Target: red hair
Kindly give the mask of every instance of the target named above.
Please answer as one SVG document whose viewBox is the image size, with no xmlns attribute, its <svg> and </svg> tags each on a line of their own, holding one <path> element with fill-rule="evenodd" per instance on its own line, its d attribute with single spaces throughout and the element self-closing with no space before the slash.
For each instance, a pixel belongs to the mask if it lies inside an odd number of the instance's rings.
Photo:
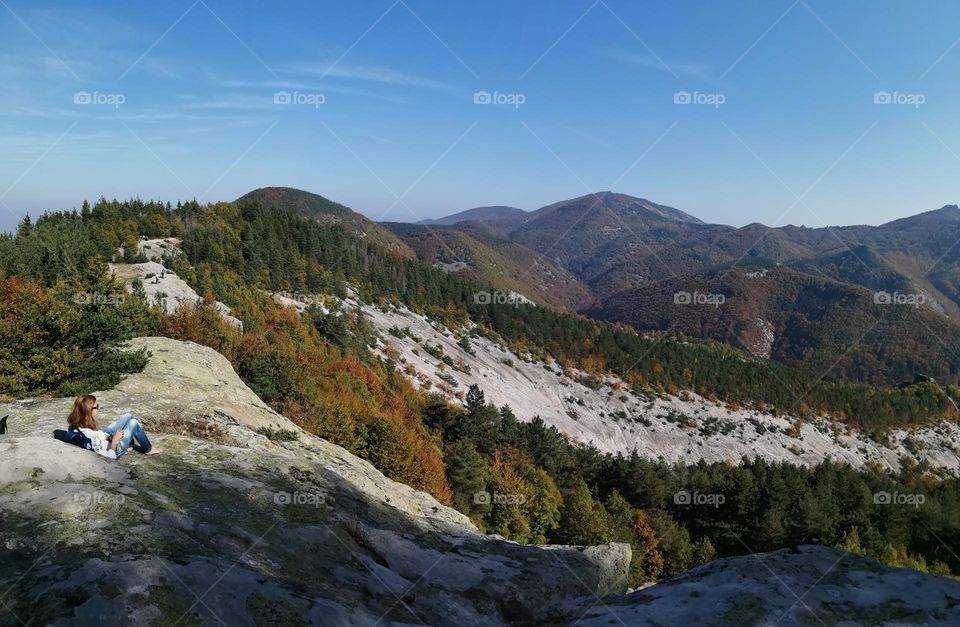
<svg viewBox="0 0 960 627">
<path fill-rule="evenodd" d="M 97 400 L 95 396 L 91 395 L 83 395 L 76 398 L 72 409 L 68 417 L 68 422 L 70 430 L 74 430 L 82 428 L 98 429 L 97 424 L 93 416 L 93 408 Z"/>
</svg>

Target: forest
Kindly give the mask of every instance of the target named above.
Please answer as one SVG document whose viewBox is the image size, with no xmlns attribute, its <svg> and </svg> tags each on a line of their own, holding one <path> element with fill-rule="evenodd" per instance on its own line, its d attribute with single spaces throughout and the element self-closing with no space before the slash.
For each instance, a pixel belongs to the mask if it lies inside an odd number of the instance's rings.
<svg viewBox="0 0 960 627">
<path fill-rule="evenodd" d="M 806 542 L 834 545 L 890 563 L 943 574 L 960 573 L 960 561 L 941 547 L 960 545 L 960 484 L 908 466 L 895 476 L 875 468 L 860 471 L 828 463 L 813 468 L 746 460 L 740 465 L 717 464 L 675 465 L 631 455 L 609 455 L 571 442 L 541 420 L 519 421 L 509 408 L 490 406 L 479 388 L 472 388 L 460 404 L 417 389 L 389 361 L 374 354 L 375 329 L 356 312 L 342 309 L 335 298 L 352 286 L 366 302 L 400 302 L 450 326 L 494 335 L 513 348 L 595 374 L 617 373 L 643 394 L 674 394 L 689 390 L 724 403 L 759 407 L 800 416 L 827 412 L 872 433 L 956 415 L 957 390 L 930 383 L 888 388 L 824 379 L 711 342 L 641 335 L 626 326 L 597 322 L 543 307 L 476 303 L 475 294 L 496 289 L 387 252 L 337 224 L 320 224 L 297 214 L 256 204 L 171 205 L 135 199 L 123 202 L 102 200 L 74 211 L 47 214 L 0 238 L 0 394 L 9 398 L 74 394 L 111 387 L 126 373 L 140 371 L 150 355 L 120 351 L 125 338 L 158 334 L 205 344 L 227 356 L 243 380 L 266 402 L 307 430 L 363 456 L 390 477 L 425 491 L 470 516 L 481 529 L 523 542 L 586 544 L 620 540 L 633 545 L 632 585 L 672 575 L 716 557 L 774 549 Z M 136 251 L 140 237 L 181 237 L 184 254 L 163 259 L 165 264 L 204 297 L 167 315 L 109 277 L 107 261 L 143 261 Z M 267 289 L 331 296 L 302 315 L 274 304 Z M 922 496 L 923 506 L 877 505 L 877 493 Z M 214 299 L 227 303 L 244 323 L 242 332 L 224 323 L 212 305 Z M 713 497 L 684 503 L 677 494 Z"/>
</svg>

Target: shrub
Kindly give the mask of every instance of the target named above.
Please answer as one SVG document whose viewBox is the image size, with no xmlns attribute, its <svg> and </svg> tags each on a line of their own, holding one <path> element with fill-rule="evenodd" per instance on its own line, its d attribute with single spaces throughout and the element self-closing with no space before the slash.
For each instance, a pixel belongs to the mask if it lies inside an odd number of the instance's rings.
<svg viewBox="0 0 960 627">
<path fill-rule="evenodd" d="M 263 435 L 272 441 L 295 441 L 299 440 L 299 435 L 297 431 L 289 429 L 266 427 L 257 428 L 257 433 Z"/>
</svg>

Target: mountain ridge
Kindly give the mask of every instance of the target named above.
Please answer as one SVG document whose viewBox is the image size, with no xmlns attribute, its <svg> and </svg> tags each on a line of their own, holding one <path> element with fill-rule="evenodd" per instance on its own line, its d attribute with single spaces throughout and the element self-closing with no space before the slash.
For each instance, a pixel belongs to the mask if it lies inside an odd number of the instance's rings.
<svg viewBox="0 0 960 627">
<path fill-rule="evenodd" d="M 604 191 L 548 204 L 528 214 L 522 222 L 488 220 L 483 225 L 460 222 L 450 228 L 465 230 L 487 229 L 539 254 L 577 278 L 591 292 L 578 311 L 612 321 L 640 324 L 644 330 L 680 328 L 696 337 L 711 337 L 739 345 L 740 334 L 705 332 L 703 323 L 691 327 L 681 321 L 690 314 L 664 306 L 653 317 L 617 304 L 622 298 L 635 302 L 637 292 L 669 284 L 679 291 L 685 281 L 690 293 L 718 268 L 785 265 L 804 276 L 807 283 L 829 279 L 846 285 L 845 290 L 868 289 L 881 299 L 890 294 L 916 301 L 922 309 L 951 321 L 946 326 L 930 318 L 922 325 L 947 334 L 940 343 L 953 346 L 960 330 L 960 252 L 960 207 L 951 204 L 877 225 L 850 225 L 814 228 L 794 225 L 772 227 L 756 222 L 739 227 L 705 223 L 685 212 L 640 198 Z M 749 320 L 729 321 L 737 326 L 780 317 L 775 311 L 754 307 Z M 776 330 L 780 340 L 795 344 L 807 341 L 793 326 Z M 947 350 L 934 346 L 932 360 L 951 365 L 956 360 Z M 916 332 L 922 326 L 898 323 L 889 329 L 896 335 Z M 828 336 L 830 329 L 804 326 L 806 333 Z M 950 380 L 956 379 L 956 364 L 944 370 Z M 878 322 L 885 312 L 877 308 L 869 317 Z M 837 301 L 837 307 L 846 307 L 860 300 Z M 847 313 L 858 318 L 866 312 L 859 303 L 860 311 Z M 839 347 L 830 349 L 838 360 L 843 354 Z M 785 354 L 774 350 L 775 357 Z M 808 357 L 808 366 L 816 367 Z"/>
<path fill-rule="evenodd" d="M 472 220 L 481 221 L 492 221 L 508 219 L 522 219 L 530 214 L 526 210 L 504 205 L 496 205 L 494 206 L 486 206 L 476 207 L 438 218 L 421 220 L 416 224 L 432 225 L 436 224 L 443 225 L 451 225 L 461 222 Z"/>
<path fill-rule="evenodd" d="M 4 305 L 29 314 L 0 326 L 30 370 L 18 379 L 0 381 L 17 396 L 47 399 L 0 404 L 16 431 L 0 439 L 17 484 L 0 490 L 28 518 L 32 505 L 60 503 L 77 492 L 62 470 L 105 461 L 79 450 L 59 465 L 43 431 L 61 423 L 74 393 L 98 389 L 110 414 L 133 409 L 169 456 L 127 457 L 113 469 L 134 468 L 134 477 L 95 476 L 80 487 L 132 498 L 113 511 L 77 511 L 66 526 L 4 516 L 0 552 L 23 548 L 16 561 L 0 560 L 0 583 L 60 541 L 82 539 L 94 551 L 115 535 L 114 521 L 137 531 L 155 555 L 194 554 L 192 566 L 124 558 L 130 569 L 155 573 L 168 566 L 190 586 L 216 572 L 232 576 L 210 599 L 228 617 L 266 608 L 283 615 L 348 616 L 341 607 L 378 614 L 394 598 L 366 576 L 365 563 L 403 590 L 423 581 L 404 601 L 434 625 L 436 608 L 455 606 L 459 623 L 474 624 L 476 602 L 491 603 L 506 588 L 506 605 L 485 609 L 486 622 L 568 622 L 567 615 L 515 598 L 502 544 L 451 546 L 450 534 L 436 538 L 420 515 L 448 516 L 436 503 L 452 504 L 484 530 L 520 542 L 592 545 L 615 540 L 631 544 L 630 586 L 674 576 L 715 556 L 744 555 L 734 536 L 750 537 L 758 551 L 788 548 L 811 538 L 892 564 L 944 575 L 959 568 L 924 528 L 951 540 L 957 535 L 943 515 L 956 507 L 956 389 L 923 379 L 906 386 L 876 387 L 817 377 L 725 346 L 601 323 L 546 307 L 476 298 L 491 287 L 391 253 L 348 229 L 263 203 L 188 205 L 100 201 L 84 216 L 71 211 L 47 216 L 0 243 Z M 52 370 L 66 325 L 75 319 L 80 331 L 66 339 L 68 349 L 101 348 L 104 322 L 119 328 L 106 344 L 155 333 L 204 343 L 223 355 L 162 339 L 144 347 L 153 355 L 107 362 L 93 384 L 81 355 L 64 372 Z M 103 561 L 69 562 L 77 554 L 60 546 L 64 566 L 43 571 L 57 585 L 78 566 L 92 574 L 78 579 L 94 599 L 79 617 L 105 604 L 141 607 L 147 623 L 167 604 L 181 614 L 175 591 L 146 578 L 147 598 L 119 598 L 96 583 Z M 202 298 L 165 314 L 142 296 L 149 269 L 138 262 L 148 249 Z M 409 510 L 410 501 L 397 503 L 380 474 L 295 429 L 291 423 L 363 457 L 384 474 L 435 495 Z M 892 520 L 877 491 L 917 492 L 930 506 Z M 273 508 L 263 489 L 325 498 L 306 509 Z M 727 507 L 690 507 L 678 498 L 694 489 L 726 499 Z M 278 588 L 277 574 L 314 583 L 296 602 Z M 106 263 L 138 268 L 125 287 L 106 277 Z M 242 320 L 244 332 L 223 323 L 218 298 Z M 449 589 L 489 567 L 477 590 Z M 622 453 L 635 441 L 638 452 L 611 456 L 584 443 L 592 441 Z M 22 544 L 28 530 L 40 529 L 40 544 Z M 520 560 L 543 555 L 513 544 Z M 126 232 L 118 251 L 118 221 L 137 227 Z M 15 596 L 34 599 L 32 578 Z M 110 297 L 75 299 L 77 288 Z M 386 621 L 411 622 L 399 608 Z M 525 590 L 538 590 L 541 579 L 527 580 Z M 538 572 L 551 586 L 553 567 Z M 668 450 L 675 463 L 652 459 Z M 911 612 L 929 606 L 910 598 Z M 66 263 L 48 264 L 51 251 Z M 642 592 L 627 603 L 649 601 Z"/>
</svg>

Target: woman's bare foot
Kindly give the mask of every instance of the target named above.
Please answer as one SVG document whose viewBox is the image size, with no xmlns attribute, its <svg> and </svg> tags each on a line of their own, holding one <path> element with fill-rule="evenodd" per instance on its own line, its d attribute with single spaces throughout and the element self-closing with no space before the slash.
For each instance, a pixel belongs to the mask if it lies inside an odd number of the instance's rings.
<svg viewBox="0 0 960 627">
<path fill-rule="evenodd" d="M 150 456 L 157 455 L 161 453 L 161 450 L 157 447 L 155 446 L 145 453 L 145 455 Z"/>
</svg>

